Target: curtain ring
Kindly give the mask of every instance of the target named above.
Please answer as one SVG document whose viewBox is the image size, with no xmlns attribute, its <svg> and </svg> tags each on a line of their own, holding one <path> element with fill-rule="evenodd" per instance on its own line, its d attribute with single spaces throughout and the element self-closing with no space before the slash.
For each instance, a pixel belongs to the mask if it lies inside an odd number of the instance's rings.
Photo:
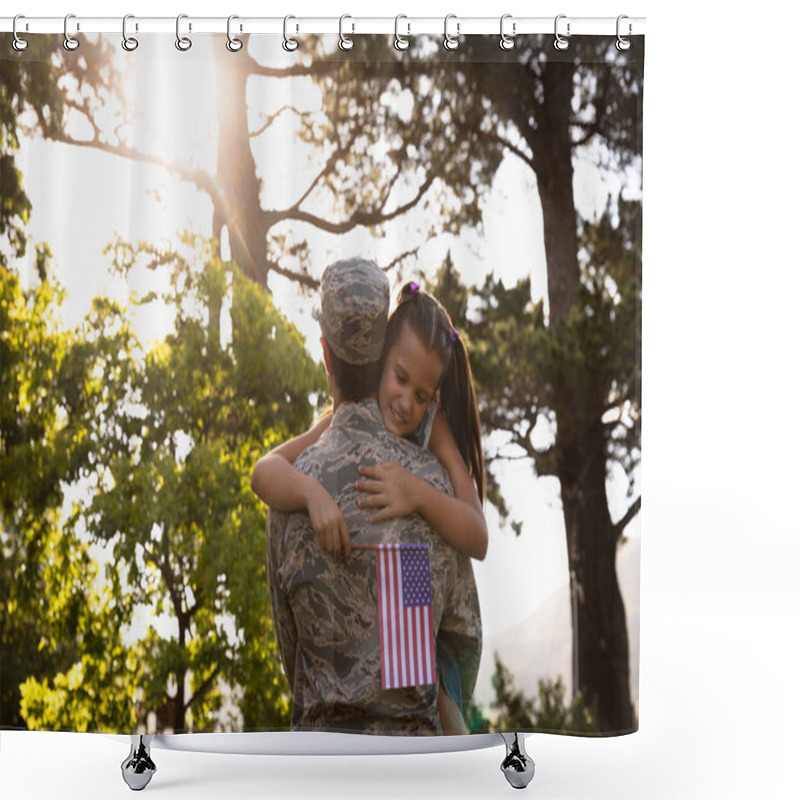
<svg viewBox="0 0 800 800">
<path fill-rule="evenodd" d="M 299 40 L 288 37 L 288 24 L 289 20 L 293 20 L 297 18 L 288 14 L 284 19 L 283 30 L 283 36 L 284 40 L 282 44 L 285 51 L 292 52 L 298 49 L 299 45 Z"/>
<path fill-rule="evenodd" d="M 15 50 L 19 52 L 23 51 L 27 48 L 29 43 L 26 39 L 20 37 L 17 32 L 17 24 L 19 19 L 25 19 L 25 15 L 18 14 L 13 19 L 13 27 L 12 25 L 13 38 L 12 45 Z"/>
<path fill-rule="evenodd" d="M 78 39 L 69 35 L 68 28 L 68 23 L 70 19 L 74 19 L 77 15 L 73 14 L 66 14 L 64 21 L 64 40 L 63 45 L 66 50 L 73 51 L 79 47 L 80 43 Z"/>
<path fill-rule="evenodd" d="M 140 44 L 136 38 L 127 35 L 127 21 L 134 18 L 133 14 L 128 14 L 123 17 L 122 32 L 122 48 L 129 52 L 136 50 Z M 138 24 L 136 28 L 138 31 Z"/>
<path fill-rule="evenodd" d="M 175 45 L 178 50 L 184 52 L 190 49 L 192 45 L 191 39 L 180 34 L 180 25 L 181 19 L 188 18 L 188 14 L 179 14 L 176 20 L 176 40 Z M 188 28 L 191 32 L 191 23 Z"/>
<path fill-rule="evenodd" d="M 408 19 L 407 15 L 398 15 L 395 19 L 395 36 L 394 47 L 399 51 L 404 51 L 408 49 L 410 45 L 410 41 L 407 37 L 410 33 L 410 23 L 407 23 L 408 32 L 407 36 L 401 36 L 399 32 L 399 23 L 401 19 Z"/>
<path fill-rule="evenodd" d="M 242 49 L 243 43 L 240 39 L 232 37 L 231 30 L 231 24 L 234 19 L 239 19 L 238 15 L 232 15 L 228 17 L 227 26 L 227 38 L 226 47 L 231 52 L 237 52 Z"/>
<path fill-rule="evenodd" d="M 345 37 L 343 33 L 343 24 L 345 19 L 352 19 L 351 15 L 345 14 L 340 17 L 339 24 L 339 48 L 344 51 L 350 51 L 354 46 L 354 39 L 347 37 Z M 352 26 L 354 32 L 354 23 Z"/>
<path fill-rule="evenodd" d="M 621 52 L 625 52 L 631 48 L 632 44 L 629 38 L 621 36 L 621 21 L 630 19 L 625 15 L 620 15 L 617 19 L 617 24 L 616 29 L 617 37 L 616 48 Z M 632 26 L 630 22 L 628 24 L 628 34 L 632 34 Z"/>
<path fill-rule="evenodd" d="M 445 17 L 444 26 L 444 35 L 443 46 L 449 51 L 457 49 L 459 45 L 458 36 L 460 33 L 460 22 L 456 21 L 456 35 L 452 36 L 449 34 L 448 27 L 449 20 L 458 17 L 454 14 L 449 14 Z"/>
<path fill-rule="evenodd" d="M 568 18 L 565 14 L 558 14 L 555 19 L 554 29 L 555 37 L 554 45 L 555 49 L 562 51 L 567 50 L 570 44 L 569 40 L 570 32 L 570 23 L 567 21 L 567 36 L 565 37 L 559 34 L 558 28 L 559 20 Z"/>
<path fill-rule="evenodd" d="M 504 23 L 506 19 L 512 18 L 512 14 L 504 14 L 500 20 L 500 38 L 499 45 L 501 49 L 507 51 L 512 49 L 515 47 L 516 23 L 512 21 L 512 35 L 508 36 L 504 31 Z"/>
</svg>

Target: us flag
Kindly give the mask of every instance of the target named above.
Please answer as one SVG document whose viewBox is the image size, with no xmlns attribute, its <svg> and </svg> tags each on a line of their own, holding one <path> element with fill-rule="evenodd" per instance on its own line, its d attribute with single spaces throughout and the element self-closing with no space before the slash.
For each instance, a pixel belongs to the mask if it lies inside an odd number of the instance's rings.
<svg viewBox="0 0 800 800">
<path fill-rule="evenodd" d="M 376 549 L 382 689 L 391 689 L 436 683 L 435 648 L 432 611 L 432 594 L 428 544 L 379 544 Z"/>
</svg>

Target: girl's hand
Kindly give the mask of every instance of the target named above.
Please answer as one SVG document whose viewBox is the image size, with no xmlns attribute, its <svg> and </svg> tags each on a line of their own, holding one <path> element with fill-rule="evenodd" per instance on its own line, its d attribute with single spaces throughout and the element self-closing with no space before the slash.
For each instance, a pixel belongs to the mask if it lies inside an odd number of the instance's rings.
<svg viewBox="0 0 800 800">
<path fill-rule="evenodd" d="M 315 532 L 321 546 L 337 557 L 341 553 L 346 561 L 350 558 L 351 548 L 349 536 L 344 518 L 337 504 L 326 490 L 316 480 L 310 489 L 307 501 L 307 509 Z"/>
<path fill-rule="evenodd" d="M 381 522 L 390 519 L 407 516 L 417 510 L 415 491 L 416 482 L 420 480 L 399 464 L 392 462 L 383 462 L 376 466 L 359 466 L 359 474 L 368 480 L 356 481 L 356 488 L 360 493 L 359 508 L 373 508 L 380 509 L 370 518 L 373 523 Z"/>
</svg>

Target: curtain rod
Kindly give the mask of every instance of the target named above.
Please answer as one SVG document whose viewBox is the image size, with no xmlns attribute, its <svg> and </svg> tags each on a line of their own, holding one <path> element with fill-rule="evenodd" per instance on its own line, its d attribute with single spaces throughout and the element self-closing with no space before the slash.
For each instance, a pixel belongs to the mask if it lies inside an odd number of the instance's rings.
<svg viewBox="0 0 800 800">
<path fill-rule="evenodd" d="M 447 31 L 452 35 L 501 34 L 501 17 L 460 17 L 450 14 L 447 19 L 440 17 L 360 17 L 345 15 L 341 17 L 232 17 L 230 31 L 236 35 L 249 34 L 283 34 L 288 20 L 291 34 L 393 34 L 398 31 L 404 36 L 427 34 L 442 35 Z M 557 28 L 562 35 L 644 35 L 645 17 L 619 17 L 595 18 L 561 15 L 557 17 L 518 17 L 504 15 L 502 26 L 506 35 L 553 34 Z M 85 17 L 70 14 L 67 20 L 63 17 L 18 16 L 16 28 L 17 34 L 65 33 L 65 21 L 70 36 L 86 33 L 122 33 L 123 17 Z M 182 35 L 228 33 L 229 17 L 202 17 L 181 15 L 180 26 Z M 145 33 L 176 32 L 176 17 L 143 17 L 129 16 L 127 23 L 128 34 Z M 0 17 L 0 32 L 13 32 L 14 17 Z"/>
</svg>

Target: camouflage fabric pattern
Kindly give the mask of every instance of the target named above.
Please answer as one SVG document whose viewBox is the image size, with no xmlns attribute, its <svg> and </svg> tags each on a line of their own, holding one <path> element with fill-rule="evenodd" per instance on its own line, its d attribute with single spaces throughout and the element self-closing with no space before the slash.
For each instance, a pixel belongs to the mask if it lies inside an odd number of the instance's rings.
<svg viewBox="0 0 800 800">
<path fill-rule="evenodd" d="M 374 262 L 361 258 L 353 258 L 335 262 L 326 268 L 320 283 L 320 307 L 314 311 L 314 317 L 319 321 L 323 337 L 327 340 L 335 355 L 349 364 L 362 365 L 377 362 L 381 357 L 387 323 L 390 298 L 389 280 Z"/>
<path fill-rule="evenodd" d="M 282 660 L 293 694 L 292 729 L 392 734 L 441 734 L 437 708 L 438 685 L 386 690 L 381 689 L 375 551 L 354 551 L 348 563 L 335 559 L 318 544 L 307 513 L 286 514 L 269 510 L 268 531 L 270 593 Z M 298 470 L 319 480 L 341 507 L 353 544 L 392 542 L 429 542 L 433 599 L 433 618 L 438 641 L 445 637 L 459 663 L 462 679 L 462 695 L 465 701 L 472 695 L 480 657 L 482 632 L 479 605 L 470 559 L 451 548 L 418 514 L 377 524 L 370 523 L 368 512 L 357 508 L 357 467 L 387 460 L 398 462 L 442 491 L 452 494 L 449 477 L 434 455 L 386 431 L 376 401 L 340 405 L 327 432 L 294 463 Z"/>
</svg>

